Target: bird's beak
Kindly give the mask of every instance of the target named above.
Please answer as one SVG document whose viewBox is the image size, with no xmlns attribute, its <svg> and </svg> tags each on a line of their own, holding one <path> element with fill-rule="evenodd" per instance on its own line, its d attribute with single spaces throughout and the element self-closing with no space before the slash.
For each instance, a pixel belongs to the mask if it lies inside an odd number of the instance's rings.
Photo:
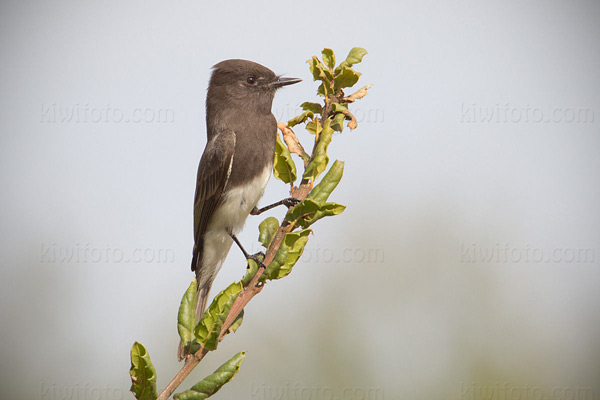
<svg viewBox="0 0 600 400">
<path fill-rule="evenodd" d="M 302 79 L 296 78 L 283 77 L 279 77 L 274 81 L 270 83 L 270 86 L 274 88 L 280 88 L 280 87 L 289 85 L 297 83 L 302 81 Z"/>
</svg>

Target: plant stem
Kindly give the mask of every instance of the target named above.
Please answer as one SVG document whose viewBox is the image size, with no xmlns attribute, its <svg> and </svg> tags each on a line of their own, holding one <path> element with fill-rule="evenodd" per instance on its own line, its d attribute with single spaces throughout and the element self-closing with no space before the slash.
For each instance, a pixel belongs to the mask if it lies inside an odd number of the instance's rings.
<svg viewBox="0 0 600 400">
<path fill-rule="evenodd" d="M 253 297 L 262 291 L 263 284 L 259 283 L 260 278 L 264 272 L 265 268 L 260 267 L 248 285 L 237 297 L 231 307 L 223 325 L 219 337 L 220 342 L 228 330 L 239 314 Z M 156 400 L 167 400 L 184 380 L 189 376 L 192 371 L 200 362 L 208 352 L 203 346 L 194 355 L 188 355 L 182 368 L 159 395 Z M 292 225 L 284 221 L 277 231 L 267 251 L 263 265 L 267 266 L 273 261 L 287 233 L 292 229 Z M 301 184 L 296 192 L 295 197 L 302 200 L 307 196 L 312 187 L 311 183 L 307 182 Z"/>
<path fill-rule="evenodd" d="M 192 371 L 200 362 L 208 352 L 203 346 L 200 350 L 193 355 L 188 355 L 185 360 L 183 367 L 181 369 L 159 395 L 156 400 L 167 400 L 173 393 L 176 389 L 189 375 Z"/>
</svg>

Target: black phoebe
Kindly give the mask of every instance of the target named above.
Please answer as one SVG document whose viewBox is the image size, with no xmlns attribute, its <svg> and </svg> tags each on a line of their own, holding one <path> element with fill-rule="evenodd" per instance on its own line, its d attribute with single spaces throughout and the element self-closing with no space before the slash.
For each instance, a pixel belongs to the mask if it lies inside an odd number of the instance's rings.
<svg viewBox="0 0 600 400">
<path fill-rule="evenodd" d="M 262 195 L 272 172 L 277 131 L 276 120 L 271 111 L 274 94 L 278 88 L 299 82 L 301 79 L 281 77 L 262 65 L 246 60 L 233 59 L 220 62 L 214 66 L 208 89 L 206 103 L 207 143 L 199 164 L 194 204 L 194 244 L 191 268 L 196 274 L 198 299 L 196 307 L 196 316 L 199 321 L 206 307 L 211 286 L 229 251 L 236 234 L 240 232 L 248 215 L 253 211 Z M 181 345 L 177 356 L 181 361 L 185 356 Z"/>
</svg>

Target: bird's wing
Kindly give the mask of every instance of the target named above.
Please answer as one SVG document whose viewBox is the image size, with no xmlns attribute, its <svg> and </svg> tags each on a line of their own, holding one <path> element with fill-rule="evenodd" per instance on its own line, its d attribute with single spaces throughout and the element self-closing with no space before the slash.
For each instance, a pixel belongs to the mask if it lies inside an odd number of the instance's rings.
<svg viewBox="0 0 600 400">
<path fill-rule="evenodd" d="M 195 271 L 200 260 L 203 247 L 203 236 L 206 231 L 211 218 L 217 206 L 221 200 L 222 195 L 230 174 L 232 165 L 236 138 L 235 133 L 230 130 L 217 133 L 207 144 L 198 166 L 197 183 L 194 204 L 194 244 L 192 264 L 192 271 Z"/>
</svg>

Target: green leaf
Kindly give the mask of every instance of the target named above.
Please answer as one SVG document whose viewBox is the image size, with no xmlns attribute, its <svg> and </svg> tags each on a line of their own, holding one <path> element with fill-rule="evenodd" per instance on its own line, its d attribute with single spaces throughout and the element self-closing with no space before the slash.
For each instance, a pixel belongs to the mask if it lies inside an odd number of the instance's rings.
<svg viewBox="0 0 600 400">
<path fill-rule="evenodd" d="M 139 342 L 135 342 L 132 347 L 131 352 L 131 367 L 129 372 L 131 377 L 132 383 L 130 391 L 134 393 L 136 399 L 141 400 L 154 400 L 157 398 L 156 381 L 157 378 L 156 371 L 151 361 L 148 353 L 144 346 Z"/>
<path fill-rule="evenodd" d="M 322 52 L 323 63 L 326 65 L 329 70 L 333 70 L 335 66 L 335 56 L 333 50 L 332 50 L 328 48 L 324 48 Z"/>
<path fill-rule="evenodd" d="M 318 211 L 311 215 L 305 216 L 299 223 L 301 227 L 306 228 L 310 226 L 315 222 L 324 217 L 337 215 L 343 212 L 347 208 L 343 205 L 335 203 L 327 203 L 322 205 Z"/>
<path fill-rule="evenodd" d="M 261 281 L 265 279 L 279 279 L 287 275 L 291 272 L 292 268 L 300 257 L 308 240 L 308 235 L 312 232 L 309 228 L 299 231 L 287 233 L 273 261 L 269 265 L 261 277 Z"/>
<path fill-rule="evenodd" d="M 323 97 L 326 97 L 328 93 L 328 91 L 325 86 L 324 84 L 320 84 L 317 90 L 317 94 Z"/>
<path fill-rule="evenodd" d="M 243 287 L 247 287 L 258 270 L 258 265 L 255 260 L 249 259 L 248 260 L 248 266 L 245 274 L 241 281 Z"/>
<path fill-rule="evenodd" d="M 317 202 L 321 203 L 326 202 L 329 196 L 339 183 L 343 175 L 344 166 L 344 162 L 336 160 L 331 167 L 325 176 L 321 180 L 318 184 L 313 187 L 313 188 L 307 196 L 306 199 L 311 199 Z"/>
<path fill-rule="evenodd" d="M 344 112 L 349 111 L 347 106 L 346 106 L 342 104 L 338 103 L 333 102 L 335 103 L 331 103 L 331 108 L 333 112 Z"/>
<path fill-rule="evenodd" d="M 285 217 L 285 220 L 291 223 L 295 223 L 302 218 L 307 216 L 314 215 L 320 209 L 322 204 L 311 199 L 306 198 L 296 205 L 290 208 L 288 212 Z"/>
<path fill-rule="evenodd" d="M 300 203 L 290 209 L 286 216 L 286 220 L 292 224 L 301 226 L 303 228 L 307 228 L 315 222 L 323 217 L 337 215 L 345 210 L 345 206 L 335 203 L 324 203 L 307 198 Z"/>
<path fill-rule="evenodd" d="M 344 128 L 343 123 L 346 117 L 344 113 L 348 113 L 349 111 L 347 107 L 339 103 L 331 103 L 331 110 L 335 113 L 333 117 L 331 126 L 334 131 L 342 132 Z"/>
<path fill-rule="evenodd" d="M 284 144 L 279 135 L 277 135 L 275 152 L 274 165 L 273 163 L 274 177 L 286 183 L 291 183 L 295 181 L 297 177 L 296 166 L 286 145 Z"/>
<path fill-rule="evenodd" d="M 318 81 L 327 82 L 331 82 L 333 79 L 333 75 L 321 61 L 317 57 L 313 56 L 314 57 L 307 61 L 310 66 L 310 71 L 313 75 L 313 80 Z"/>
<path fill-rule="evenodd" d="M 245 352 L 239 352 L 211 374 L 195 385 L 191 389 L 181 393 L 176 394 L 172 397 L 176 400 L 203 400 L 215 394 L 220 388 L 233 379 L 239 370 L 241 363 L 245 356 Z"/>
<path fill-rule="evenodd" d="M 333 116 L 331 126 L 333 130 L 338 132 L 342 132 L 344 128 L 343 124 L 345 120 L 345 115 L 341 113 L 338 113 Z"/>
<path fill-rule="evenodd" d="M 326 70 L 326 66 L 315 56 L 313 56 L 310 60 L 306 61 L 309 63 L 309 68 L 313 76 L 313 80 L 315 81 L 319 80 L 321 81 L 325 81 L 327 80 L 327 76 L 325 72 Z"/>
<path fill-rule="evenodd" d="M 268 248 L 271 242 L 273 236 L 276 232 L 279 227 L 279 223 L 276 217 L 269 217 L 262 221 L 259 225 L 259 239 L 258 239 L 265 248 Z"/>
<path fill-rule="evenodd" d="M 308 119 L 312 119 L 314 118 L 314 114 L 312 111 L 308 110 L 290 120 L 289 120 L 287 124 L 290 128 L 298 124 L 303 123 Z"/>
<path fill-rule="evenodd" d="M 318 133 L 320 133 L 321 128 L 320 123 L 318 118 L 315 118 L 306 125 L 306 130 L 310 133 L 314 135 L 318 135 Z"/>
<path fill-rule="evenodd" d="M 339 72 L 335 77 L 334 81 L 334 85 L 335 89 L 340 89 L 353 86 L 358 81 L 361 74 L 348 67 L 342 67 Z"/>
<path fill-rule="evenodd" d="M 242 310 L 228 329 L 228 333 L 235 333 L 242 323 L 243 321 L 244 311 L 242 308 Z"/>
<path fill-rule="evenodd" d="M 313 80 L 316 81 L 318 80 L 323 82 L 318 89 L 318 93 L 323 96 L 329 94 L 333 94 L 333 89 L 332 84 L 334 79 L 333 75 L 321 61 L 314 55 L 310 60 L 306 61 L 309 63 L 311 73 L 313 74 Z"/>
<path fill-rule="evenodd" d="M 232 284 L 217 295 L 199 322 L 195 329 L 195 334 L 198 341 L 201 344 L 208 350 L 214 350 L 217 348 L 219 336 L 222 326 L 233 303 L 243 288 L 241 281 L 232 283 Z"/>
<path fill-rule="evenodd" d="M 178 314 L 178 331 L 183 345 L 187 347 L 194 339 L 194 330 L 197 323 L 195 310 L 197 301 L 196 280 L 193 280 L 184 295 L 181 301 Z"/>
<path fill-rule="evenodd" d="M 308 179 L 314 182 L 317 178 L 327 167 L 329 159 L 327 155 L 327 150 L 328 146 L 331 141 L 334 130 L 332 129 L 331 124 L 332 119 L 328 118 L 319 134 L 312 158 L 307 166 L 303 176 L 304 179 Z"/>
<path fill-rule="evenodd" d="M 322 113 L 322 105 L 318 103 L 309 102 L 305 102 L 300 105 L 300 106 L 303 110 L 313 112 L 311 113 L 320 114 Z"/>
<path fill-rule="evenodd" d="M 334 88 L 332 87 L 334 78 L 333 80 L 333 77 L 330 82 L 332 83 L 325 83 L 325 82 L 320 85 L 317 90 L 317 94 L 323 97 L 334 94 Z"/>
<path fill-rule="evenodd" d="M 344 163 L 336 160 L 327 173 L 319 183 L 313 187 L 311 191 L 303 201 L 290 209 L 286 215 L 285 219 L 289 222 L 300 226 L 306 228 L 318 220 L 326 216 L 338 215 L 345 210 L 345 206 L 335 203 L 325 203 L 332 192 L 338 185 L 343 175 Z"/>
<path fill-rule="evenodd" d="M 361 62 L 363 57 L 368 53 L 365 48 L 355 47 L 350 50 L 350 51 L 345 61 L 346 61 L 350 66 Z"/>
<path fill-rule="evenodd" d="M 354 47 L 350 51 L 348 55 L 344 61 L 333 71 L 337 74 L 343 67 L 350 67 L 353 65 L 361 62 L 363 57 L 368 53 L 364 48 Z"/>
</svg>

